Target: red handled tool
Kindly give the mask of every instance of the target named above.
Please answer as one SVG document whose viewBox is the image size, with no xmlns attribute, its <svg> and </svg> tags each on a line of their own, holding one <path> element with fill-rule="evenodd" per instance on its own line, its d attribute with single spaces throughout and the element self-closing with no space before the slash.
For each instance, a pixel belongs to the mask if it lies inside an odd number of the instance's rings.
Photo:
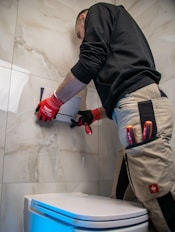
<svg viewBox="0 0 175 232">
<path fill-rule="evenodd" d="M 86 123 L 83 123 L 82 120 L 76 121 L 72 119 L 71 118 L 72 125 L 71 123 L 71 128 L 75 127 L 76 126 L 82 126 L 82 124 L 85 128 L 85 132 L 89 135 L 90 135 L 92 134 L 92 130 L 90 126 Z"/>
<path fill-rule="evenodd" d="M 143 131 L 143 141 L 147 141 L 147 140 L 151 139 L 152 133 L 152 121 L 145 121 Z"/>
<path fill-rule="evenodd" d="M 134 129 L 132 125 L 128 125 L 126 128 L 126 131 L 128 139 L 129 145 L 133 145 L 137 144 L 136 137 L 135 136 Z"/>
<path fill-rule="evenodd" d="M 90 126 L 87 124 L 83 124 L 85 128 L 86 133 L 89 135 L 93 134 L 92 133 L 92 130 Z"/>
</svg>

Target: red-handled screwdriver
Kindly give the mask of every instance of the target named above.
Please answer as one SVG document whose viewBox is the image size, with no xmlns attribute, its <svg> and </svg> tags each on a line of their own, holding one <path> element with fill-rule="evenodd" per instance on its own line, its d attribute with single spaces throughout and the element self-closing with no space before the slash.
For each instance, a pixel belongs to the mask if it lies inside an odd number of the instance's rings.
<svg viewBox="0 0 175 232">
<path fill-rule="evenodd" d="M 73 119 L 71 119 L 71 120 L 72 123 L 70 127 L 72 128 L 76 126 L 84 126 L 85 130 L 85 131 L 88 135 L 92 135 L 92 130 L 90 126 L 86 123 L 84 122 L 83 124 L 82 120 L 76 121 Z"/>
<path fill-rule="evenodd" d="M 145 121 L 143 131 L 143 141 L 147 141 L 147 140 L 151 139 L 152 133 L 152 121 Z"/>
<path fill-rule="evenodd" d="M 127 137 L 128 139 L 129 145 L 133 145 L 137 144 L 136 137 L 135 136 L 134 129 L 132 125 L 128 125 L 126 128 Z"/>
<path fill-rule="evenodd" d="M 93 134 L 92 133 L 92 130 L 90 126 L 87 124 L 83 124 L 85 128 L 86 133 L 89 135 Z"/>
</svg>

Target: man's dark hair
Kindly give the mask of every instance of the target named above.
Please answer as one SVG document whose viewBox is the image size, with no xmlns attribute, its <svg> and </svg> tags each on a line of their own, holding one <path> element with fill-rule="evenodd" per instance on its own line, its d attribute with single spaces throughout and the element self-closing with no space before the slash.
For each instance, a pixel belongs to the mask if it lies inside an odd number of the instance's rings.
<svg viewBox="0 0 175 232">
<path fill-rule="evenodd" d="M 76 23 L 78 19 L 81 14 L 84 13 L 90 9 L 88 8 L 81 10 L 77 16 L 76 21 Z"/>
</svg>

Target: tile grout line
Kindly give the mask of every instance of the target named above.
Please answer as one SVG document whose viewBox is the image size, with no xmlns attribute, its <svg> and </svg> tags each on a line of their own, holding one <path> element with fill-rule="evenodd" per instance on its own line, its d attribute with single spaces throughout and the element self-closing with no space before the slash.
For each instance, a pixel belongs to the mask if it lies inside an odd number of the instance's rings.
<svg viewBox="0 0 175 232">
<path fill-rule="evenodd" d="M 17 24 L 18 12 L 19 0 L 16 0 L 17 4 L 16 11 L 16 18 L 14 34 L 13 50 L 12 55 L 11 64 L 10 68 L 7 69 L 10 69 L 10 77 L 8 93 L 10 93 L 8 94 L 7 109 L 6 107 L 7 111 L 5 125 L 5 137 L 4 141 L 3 158 L 2 164 L 3 162 L 2 169 L 2 181 L 1 179 L 2 183 L 1 196 L 0 202 L 2 202 L 3 195 L 4 179 L 4 173 L 5 153 L 6 148 L 7 134 L 7 128 L 8 120 L 9 101 L 10 95 L 11 84 L 12 72 L 12 68 L 14 53 L 15 42 L 16 28 Z M 0 216 L 2 213 L 2 208 L 1 210 L 2 205 L 0 208 Z"/>
</svg>

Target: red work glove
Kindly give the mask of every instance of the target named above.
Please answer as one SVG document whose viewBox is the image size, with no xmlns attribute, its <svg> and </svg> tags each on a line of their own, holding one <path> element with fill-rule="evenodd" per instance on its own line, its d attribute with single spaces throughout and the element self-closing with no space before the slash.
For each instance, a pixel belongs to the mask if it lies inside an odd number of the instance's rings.
<svg viewBox="0 0 175 232">
<path fill-rule="evenodd" d="M 41 101 L 38 105 L 36 109 L 38 119 L 44 121 L 50 120 L 49 121 L 55 118 L 56 118 L 57 113 L 58 113 L 60 108 L 63 103 L 60 99 L 58 99 L 55 93 L 52 96 L 45 99 Z"/>
<path fill-rule="evenodd" d="M 99 120 L 100 120 L 100 113 L 98 109 L 98 108 L 93 110 L 79 111 L 78 114 L 81 115 L 79 119 L 79 122 L 83 123 L 81 124 L 85 124 L 89 125 L 93 123 L 94 121 Z"/>
</svg>

